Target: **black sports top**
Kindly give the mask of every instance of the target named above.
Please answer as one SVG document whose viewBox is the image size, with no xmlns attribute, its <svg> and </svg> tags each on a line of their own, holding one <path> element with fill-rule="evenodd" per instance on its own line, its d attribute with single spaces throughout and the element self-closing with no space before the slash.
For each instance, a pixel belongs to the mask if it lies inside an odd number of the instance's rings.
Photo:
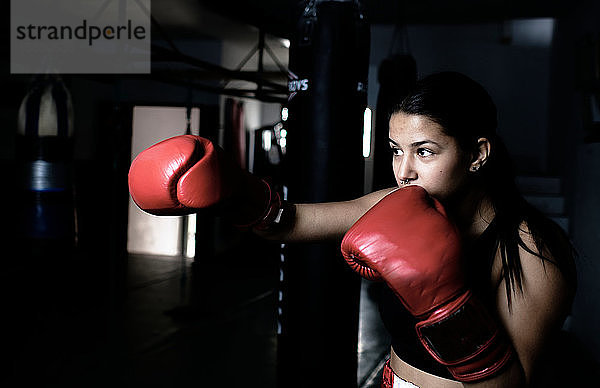
<svg viewBox="0 0 600 388">
<path fill-rule="evenodd" d="M 379 310 L 384 325 L 391 336 L 391 342 L 394 352 L 405 362 L 428 373 L 450 379 L 454 379 L 446 368 L 429 355 L 418 339 L 415 329 L 415 325 L 418 321 L 407 310 L 389 287 L 384 285 L 381 289 L 381 296 L 379 302 Z M 494 291 L 490 285 L 491 268 L 497 249 L 497 234 L 494 219 L 484 231 L 467 249 L 465 253 L 465 267 L 470 288 L 486 303 L 494 304 Z"/>
</svg>

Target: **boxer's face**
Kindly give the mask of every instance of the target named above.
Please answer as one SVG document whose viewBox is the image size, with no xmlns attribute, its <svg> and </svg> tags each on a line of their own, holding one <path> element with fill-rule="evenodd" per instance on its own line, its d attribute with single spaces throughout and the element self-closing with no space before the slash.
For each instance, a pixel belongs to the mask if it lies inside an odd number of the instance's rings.
<svg viewBox="0 0 600 388">
<path fill-rule="evenodd" d="M 468 178 L 468 171 L 470 163 L 470 156 L 465 154 L 461 149 L 456 139 L 445 134 L 441 126 L 425 116 L 397 113 L 391 116 L 389 133 L 390 143 L 393 153 L 393 169 L 397 183 L 401 187 L 408 185 L 403 181 L 408 179 L 410 184 L 419 185 L 425 189 L 433 196 L 442 201 L 458 191 Z"/>
</svg>

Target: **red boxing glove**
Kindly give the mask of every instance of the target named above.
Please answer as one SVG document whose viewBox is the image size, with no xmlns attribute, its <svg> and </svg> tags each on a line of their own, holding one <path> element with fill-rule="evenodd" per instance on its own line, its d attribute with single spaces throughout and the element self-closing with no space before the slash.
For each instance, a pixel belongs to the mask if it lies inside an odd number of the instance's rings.
<svg viewBox="0 0 600 388">
<path fill-rule="evenodd" d="M 495 374 L 511 360 L 513 351 L 501 328 L 486 308 L 465 286 L 461 257 L 460 237 L 457 229 L 448 219 L 442 205 L 419 186 L 409 186 L 390 193 L 360 218 L 345 235 L 342 244 L 342 253 L 352 268 L 362 276 L 372 280 L 383 279 L 410 312 L 420 320 L 415 329 L 422 344 L 435 359 L 444 365 L 457 380 L 467 382 L 482 380 Z"/>
<path fill-rule="evenodd" d="M 234 224 L 241 227 L 254 227 L 268 226 L 281 206 L 281 200 L 278 193 L 272 191 L 270 187 L 265 181 L 255 177 L 228 160 L 221 149 L 205 138 L 191 135 L 183 135 L 164 140 L 141 152 L 131 164 L 128 179 L 130 193 L 134 201 L 142 210 L 155 215 L 180 215 L 193 213 L 203 208 L 207 208 L 227 200 Z"/>
</svg>

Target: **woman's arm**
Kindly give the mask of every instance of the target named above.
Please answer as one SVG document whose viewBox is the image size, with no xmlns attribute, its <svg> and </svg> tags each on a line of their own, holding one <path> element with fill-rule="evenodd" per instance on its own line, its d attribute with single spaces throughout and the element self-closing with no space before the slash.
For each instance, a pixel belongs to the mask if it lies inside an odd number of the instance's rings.
<svg viewBox="0 0 600 388">
<path fill-rule="evenodd" d="M 515 349 L 517 357 L 510 367 L 493 379 L 475 385 L 480 387 L 512 386 L 510 387 L 527 386 L 530 382 L 538 359 L 555 332 L 560 329 L 564 319 L 569 310 L 572 296 L 572 291 L 559 269 L 552 263 L 545 261 L 519 246 L 520 259 L 522 268 L 522 291 L 512 291 L 511 309 L 509 309 L 504 280 L 500 281 L 502 268 L 501 263 L 500 253 L 497 254 L 493 270 L 494 285 L 500 283 L 497 292 L 497 303 L 499 316 Z M 521 238 L 528 248 L 534 252 L 538 251 L 527 227 L 521 226 Z"/>
<path fill-rule="evenodd" d="M 292 204 L 295 208 L 295 216 L 283 230 L 269 231 L 263 231 L 255 230 L 255 233 L 264 238 L 272 240 L 278 240 L 284 242 L 293 242 L 327 240 L 341 239 L 347 230 L 369 209 L 395 188 L 390 188 L 377 191 L 356 199 L 348 201 L 304 204 Z"/>
</svg>

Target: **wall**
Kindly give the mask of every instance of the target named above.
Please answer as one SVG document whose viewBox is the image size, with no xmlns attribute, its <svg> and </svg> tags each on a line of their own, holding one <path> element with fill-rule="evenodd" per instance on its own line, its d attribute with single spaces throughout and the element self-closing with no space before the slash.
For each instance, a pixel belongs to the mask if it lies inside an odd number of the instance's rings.
<svg viewBox="0 0 600 388">
<path fill-rule="evenodd" d="M 544 173 L 546 169 L 546 137 L 548 114 L 548 94 L 550 46 L 549 37 L 534 39 L 526 39 L 527 35 L 517 24 L 493 24 L 456 25 L 408 25 L 406 31 L 411 53 L 416 60 L 419 76 L 424 76 L 433 72 L 450 70 L 462 72 L 484 85 L 498 106 L 499 116 L 499 133 L 505 141 L 521 172 L 534 173 Z M 372 27 L 371 70 L 391 53 L 390 49 L 397 45 L 394 41 L 394 27 L 389 25 L 376 25 Z M 377 95 L 377 84 L 370 83 L 369 104 L 374 104 L 372 97 Z"/>
<path fill-rule="evenodd" d="M 102 104 L 134 103 L 144 105 L 184 106 L 190 102 L 197 105 L 204 104 L 219 104 L 217 95 L 195 90 L 190 94 L 189 88 L 165 83 L 116 76 L 114 85 L 92 77 L 72 76 L 70 80 L 69 88 L 73 97 L 75 132 L 75 158 L 81 160 L 88 160 L 95 159 L 104 150 L 98 149 L 99 139 L 105 131 L 99 127 L 101 113 L 100 108 Z M 186 54 L 216 64 L 220 63 L 221 43 L 216 40 L 198 40 L 194 41 L 175 41 L 176 46 Z M 169 64 L 170 69 L 176 66 L 183 66 Z M 181 128 L 181 133 L 184 134 L 185 128 Z M 158 40 L 156 44 L 163 44 Z"/>
<path fill-rule="evenodd" d="M 557 36 L 552 55 L 552 69 L 551 108 L 549 114 L 549 164 L 552 169 L 562 176 L 571 220 L 571 236 L 579 254 L 577 262 L 578 270 L 578 290 L 573 308 L 571 323 L 571 330 L 589 349 L 596 360 L 600 360 L 600 337 L 598 330 L 600 326 L 600 249 L 598 242 L 600 238 L 600 143 L 586 143 L 583 97 L 583 86 L 578 82 L 582 69 L 578 62 L 578 51 L 588 38 L 598 39 L 600 35 L 600 4 L 593 1 L 583 1 L 575 11 L 559 20 L 557 27 Z"/>
</svg>

